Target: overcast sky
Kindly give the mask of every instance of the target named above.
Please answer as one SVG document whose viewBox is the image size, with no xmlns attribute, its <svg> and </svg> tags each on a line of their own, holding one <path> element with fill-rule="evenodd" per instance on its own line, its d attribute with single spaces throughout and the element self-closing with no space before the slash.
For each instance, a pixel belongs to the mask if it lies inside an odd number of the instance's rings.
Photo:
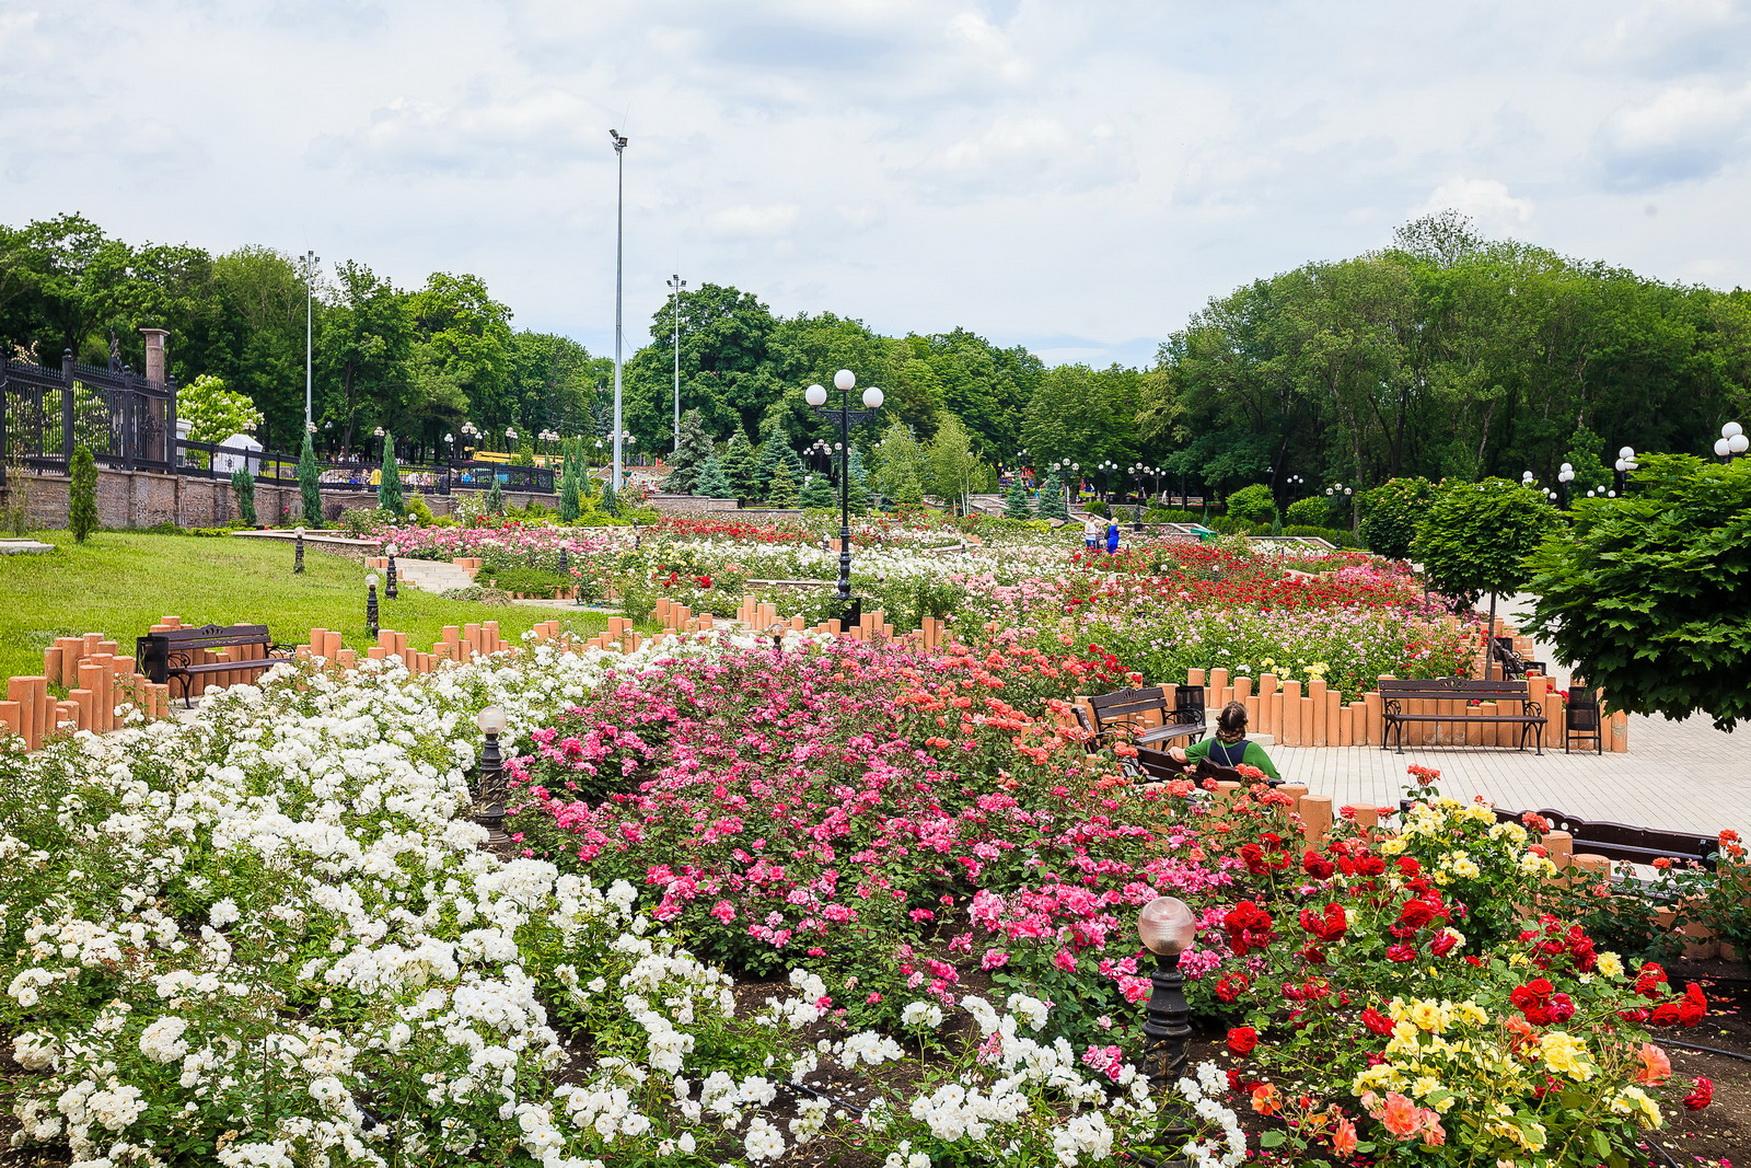
<svg viewBox="0 0 1751 1168">
<path fill-rule="evenodd" d="M 889 334 L 967 326 L 1002 344 L 1025 343 L 1050 361 L 1141 362 L 1204 301 L 1256 276 L 1381 245 L 1407 216 L 1452 205 L 1487 229 L 1666 278 L 1734 287 L 1751 262 L 1751 2 L 1684 0 L 1471 3 L 1059 2 L 752 0 L 697 2 L 360 0 L 341 3 L 0 0 L 0 222 L 79 210 L 129 241 L 191 242 L 219 252 L 247 242 L 359 260 L 411 287 L 435 269 L 480 273 L 522 326 L 571 334 L 600 354 L 612 348 L 615 165 L 608 128 L 626 132 L 626 340 L 641 343 L 670 273 L 752 289 L 778 312 L 836 310 Z"/>
</svg>

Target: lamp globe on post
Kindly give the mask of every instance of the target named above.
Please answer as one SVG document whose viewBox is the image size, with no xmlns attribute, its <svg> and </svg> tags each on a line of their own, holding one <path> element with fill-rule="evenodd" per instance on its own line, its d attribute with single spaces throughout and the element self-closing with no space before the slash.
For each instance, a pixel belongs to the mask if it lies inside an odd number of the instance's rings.
<svg viewBox="0 0 1751 1168">
<path fill-rule="evenodd" d="M 1720 438 L 1715 444 L 1715 451 L 1717 455 L 1730 461 L 1745 454 L 1751 445 L 1751 436 L 1746 435 L 1741 424 L 1735 420 L 1722 425 Z"/>
<path fill-rule="evenodd" d="M 305 547 L 304 540 L 306 530 L 304 526 L 300 525 L 294 529 L 295 538 L 294 545 L 293 574 L 301 574 L 305 571 L 304 558 Z"/>
<path fill-rule="evenodd" d="M 499 740 L 507 727 L 506 715 L 499 706 L 488 706 L 481 710 L 476 720 L 484 738 L 473 793 L 474 807 L 473 819 L 488 830 L 487 847 L 496 848 L 510 842 L 502 829 L 506 811 L 505 804 L 507 792 L 504 777 L 504 766 Z"/>
<path fill-rule="evenodd" d="M 396 558 L 398 553 L 398 546 L 392 542 L 385 546 L 386 558 L 386 575 L 385 598 L 395 600 L 398 596 L 398 578 Z"/>
<path fill-rule="evenodd" d="M 830 449 L 839 459 L 838 473 L 841 509 L 840 550 L 836 596 L 842 628 L 855 625 L 861 617 L 860 606 L 851 596 L 851 535 L 849 525 L 849 480 L 850 428 L 853 423 L 871 419 L 884 401 L 883 392 L 876 386 L 866 387 L 861 396 L 864 410 L 853 409 L 849 395 L 856 385 L 856 375 L 849 369 L 839 369 L 833 377 L 833 386 L 841 395 L 837 407 L 828 407 L 828 391 L 818 383 L 810 384 L 804 391 L 805 402 L 838 422 L 839 439 Z"/>
<path fill-rule="evenodd" d="M 1161 1086 L 1177 1081 L 1184 1072 L 1187 1060 L 1187 1042 L 1191 1033 L 1189 1007 L 1184 996 L 1184 976 L 1179 967 L 1180 956 L 1195 941 L 1196 921 L 1191 909 L 1181 899 L 1161 896 L 1147 903 L 1138 914 L 1138 932 L 1141 942 L 1158 960 L 1150 976 L 1152 991 L 1147 1003 L 1144 1027 L 1144 1064 L 1151 1081 Z"/>
</svg>

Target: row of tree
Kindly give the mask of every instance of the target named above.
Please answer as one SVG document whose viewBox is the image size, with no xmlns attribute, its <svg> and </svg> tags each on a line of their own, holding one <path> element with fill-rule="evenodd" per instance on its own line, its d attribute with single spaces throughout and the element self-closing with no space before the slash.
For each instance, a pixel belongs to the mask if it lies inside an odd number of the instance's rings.
<svg viewBox="0 0 1751 1168">
<path fill-rule="evenodd" d="M 989 482 L 991 467 L 1152 463 L 1206 492 L 1265 482 L 1279 501 L 1338 482 L 1364 487 L 1400 476 L 1517 478 L 1527 469 L 1551 483 L 1561 461 L 1574 463 L 1580 488 L 1602 485 L 1617 446 L 1705 452 L 1723 420 L 1751 412 L 1751 294 L 1664 283 L 1517 243 L 1487 241 L 1451 213 L 1406 224 L 1386 249 L 1266 277 L 1213 300 L 1162 345 L 1152 369 L 1051 367 L 1021 346 L 1001 348 L 966 330 L 891 338 L 831 312 L 778 317 L 752 293 L 710 282 L 662 303 L 652 317 L 652 337 L 625 365 L 625 423 L 639 451 L 668 453 L 688 436 L 673 433 L 674 328 L 678 316 L 682 396 L 738 496 L 767 498 L 767 485 L 735 480 L 729 447 L 739 438 L 749 449 L 837 440 L 830 418 L 804 404 L 802 389 L 844 367 L 885 391 L 880 424 L 854 434 L 882 494 L 961 496 Z M 397 434 L 416 458 L 471 421 L 485 446 L 504 448 L 504 432 L 606 435 L 611 364 L 564 337 L 513 329 L 511 313 L 475 275 L 435 272 L 422 288 L 404 291 L 352 259 L 318 276 L 313 305 L 315 409 L 323 443 L 357 449 L 378 425 Z M 172 371 L 182 383 L 207 373 L 254 400 L 268 447 L 294 449 L 303 417 L 305 279 L 294 258 L 257 246 L 213 256 L 194 246 L 127 245 L 76 214 L 0 229 L 0 339 L 52 363 L 63 348 L 100 361 L 113 328 L 137 365 L 140 325 L 172 329 Z"/>
</svg>

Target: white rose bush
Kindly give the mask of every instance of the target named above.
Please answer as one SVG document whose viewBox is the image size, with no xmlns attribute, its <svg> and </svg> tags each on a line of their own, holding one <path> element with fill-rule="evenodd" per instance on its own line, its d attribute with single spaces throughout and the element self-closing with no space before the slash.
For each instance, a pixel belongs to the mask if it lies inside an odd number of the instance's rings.
<svg viewBox="0 0 1751 1168">
<path fill-rule="evenodd" d="M 82 732 L 31 755 L 0 747 L 0 1020 L 13 1064 L 4 1081 L 9 1144 L 92 1168 L 220 1164 L 231 1168 L 381 1165 L 771 1164 L 820 1143 L 880 1163 L 1100 1164 L 1149 1143 L 1170 1110 L 1222 1143 L 1233 1114 L 1151 1087 L 1127 1064 L 1094 1067 L 1051 1029 L 1049 1004 L 1014 994 L 1000 1009 L 974 994 L 921 1001 L 892 1032 L 833 1027 L 822 983 L 803 969 L 764 987 L 738 986 L 641 913 L 633 886 L 482 848 L 487 833 L 469 818 L 478 710 L 491 703 L 506 710 L 512 742 L 588 697 L 611 671 L 652 670 L 726 650 L 734 639 L 708 636 L 627 656 L 540 646 L 415 678 L 392 659 L 344 675 L 288 665 L 208 700 L 192 721 L 137 725 L 101 738 Z"/>
</svg>

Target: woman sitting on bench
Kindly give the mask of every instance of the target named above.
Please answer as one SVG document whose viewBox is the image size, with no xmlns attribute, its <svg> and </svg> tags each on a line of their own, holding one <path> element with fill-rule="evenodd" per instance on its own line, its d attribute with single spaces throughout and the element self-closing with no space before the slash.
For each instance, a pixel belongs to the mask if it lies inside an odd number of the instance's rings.
<svg viewBox="0 0 1751 1168">
<path fill-rule="evenodd" d="M 1259 769 L 1270 779 L 1279 780 L 1280 776 L 1273 763 L 1261 746 L 1246 739 L 1247 717 L 1245 706 L 1239 702 L 1229 702 L 1218 715 L 1216 736 L 1184 747 L 1174 746 L 1167 753 L 1178 764 L 1195 764 L 1207 757 L 1214 764 L 1231 768 L 1244 764 Z"/>
</svg>

